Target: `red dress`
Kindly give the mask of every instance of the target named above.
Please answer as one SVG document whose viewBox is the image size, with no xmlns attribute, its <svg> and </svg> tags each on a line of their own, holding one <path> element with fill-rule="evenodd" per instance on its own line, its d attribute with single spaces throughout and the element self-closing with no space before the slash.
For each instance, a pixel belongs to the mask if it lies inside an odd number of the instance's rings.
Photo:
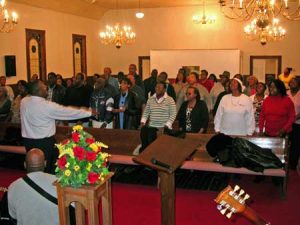
<svg viewBox="0 0 300 225">
<path fill-rule="evenodd" d="M 292 130 L 292 125 L 295 120 L 295 111 L 294 104 L 288 96 L 269 96 L 264 100 L 261 111 L 259 121 L 259 129 L 261 133 L 265 126 L 265 133 L 270 136 L 278 136 L 280 130 L 282 129 L 287 133 Z"/>
<path fill-rule="evenodd" d="M 199 82 L 199 84 L 203 85 L 207 90 L 209 94 L 211 90 L 214 85 L 214 82 L 213 81 L 209 79 L 203 80 L 200 79 Z"/>
</svg>

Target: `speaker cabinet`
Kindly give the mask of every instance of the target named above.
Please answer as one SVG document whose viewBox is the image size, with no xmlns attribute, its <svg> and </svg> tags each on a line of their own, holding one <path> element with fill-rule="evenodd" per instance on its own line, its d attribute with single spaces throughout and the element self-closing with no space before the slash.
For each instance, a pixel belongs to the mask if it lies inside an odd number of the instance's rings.
<svg viewBox="0 0 300 225">
<path fill-rule="evenodd" d="M 14 55 L 6 55 L 5 57 L 4 55 L 5 61 L 5 66 L 6 76 L 8 77 L 12 76 L 16 76 L 16 56 Z"/>
</svg>

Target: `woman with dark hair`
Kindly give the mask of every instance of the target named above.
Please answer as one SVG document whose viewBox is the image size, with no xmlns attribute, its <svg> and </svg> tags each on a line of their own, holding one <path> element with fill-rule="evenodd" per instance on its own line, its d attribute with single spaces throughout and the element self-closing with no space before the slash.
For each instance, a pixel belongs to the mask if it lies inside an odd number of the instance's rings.
<svg viewBox="0 0 300 225">
<path fill-rule="evenodd" d="M 283 137 L 292 130 L 292 125 L 295 120 L 295 110 L 294 105 L 291 99 L 287 96 L 286 89 L 284 84 L 281 80 L 277 79 L 272 81 L 269 87 L 269 97 L 266 98 L 263 103 L 259 121 L 259 127 L 260 135 L 263 135 L 263 131 L 266 136 L 279 137 Z"/>
<path fill-rule="evenodd" d="M 15 123 L 19 123 L 21 122 L 20 117 L 20 104 L 22 99 L 26 96 L 27 96 L 29 89 L 28 83 L 24 80 L 19 80 L 17 83 L 18 92 L 20 93 L 18 95 L 15 99 L 13 103 L 11 108 L 12 114 L 11 122 Z"/>
<path fill-rule="evenodd" d="M 186 95 L 188 87 L 193 87 L 197 88 L 200 94 L 201 100 L 203 100 L 206 104 L 209 110 L 213 109 L 212 108 L 211 103 L 211 99 L 209 94 L 206 88 L 202 85 L 198 83 L 199 78 L 199 74 L 196 72 L 191 72 L 187 78 L 187 80 L 188 84 L 183 88 L 182 89 L 177 97 L 176 106 L 178 111 L 185 100 L 186 101 L 187 100 L 187 96 Z"/>
<path fill-rule="evenodd" d="M 293 123 L 291 136 L 291 146 L 290 150 L 289 159 L 290 168 L 292 169 L 296 169 L 299 160 L 300 152 L 299 145 L 300 147 L 300 90 L 300 82 L 296 78 L 292 78 L 289 84 L 290 89 L 287 93 L 289 97 L 290 97 L 294 104 L 296 115 L 296 121 Z"/>
<path fill-rule="evenodd" d="M 130 89 L 130 88 L 132 84 L 130 80 L 126 77 L 125 77 L 121 80 L 120 87 L 120 92 L 114 98 L 114 104 L 112 112 L 114 113 L 115 121 L 115 129 L 121 129 L 136 130 L 138 127 L 137 119 L 139 111 L 138 110 L 136 106 L 136 100 L 137 102 L 136 96 Z"/>
<path fill-rule="evenodd" d="M 66 84 L 66 88 L 69 88 L 73 86 L 73 80 L 74 79 L 71 78 L 67 79 Z"/>
<path fill-rule="evenodd" d="M 235 78 L 239 79 L 242 83 L 242 91 L 246 90 L 245 89 L 245 87 L 243 83 L 243 76 L 240 74 L 235 74 L 233 78 Z"/>
<path fill-rule="evenodd" d="M 212 73 L 212 74 L 209 75 L 208 79 L 213 81 L 215 83 L 219 82 L 218 81 L 216 75 Z"/>
<path fill-rule="evenodd" d="M 228 135 L 252 135 L 254 131 L 255 127 L 255 123 L 253 109 L 252 101 L 249 97 L 242 93 L 242 82 L 237 78 L 231 79 L 230 86 L 231 94 L 227 94 L 222 98 L 217 111 L 214 122 L 215 124 L 215 131 L 218 133 L 222 133 Z"/>
<path fill-rule="evenodd" d="M 265 96 L 266 86 L 263 82 L 258 82 L 256 86 L 256 94 L 251 95 L 250 98 L 252 100 L 253 104 L 255 120 L 256 127 L 255 130 L 256 133 L 259 133 L 259 120 L 261 109 L 263 102 L 267 96 L 266 94 Z"/>
<path fill-rule="evenodd" d="M 184 69 L 183 70 L 182 68 L 178 70 L 177 76 L 175 82 L 172 86 L 173 86 L 176 94 L 176 97 L 178 97 L 180 92 L 186 85 L 186 77 Z"/>
<path fill-rule="evenodd" d="M 67 87 L 67 85 L 63 78 L 61 74 L 56 74 L 57 80 L 56 81 L 57 85 L 59 85 L 65 88 Z"/>
<path fill-rule="evenodd" d="M 120 84 L 122 80 L 124 80 L 122 79 L 126 77 L 124 73 L 125 72 L 120 71 L 119 73 L 118 71 L 117 78 L 119 82 Z"/>
<path fill-rule="evenodd" d="M 180 131 L 181 130 L 188 133 L 205 133 L 207 129 L 209 119 L 209 115 L 207 107 L 205 102 L 201 100 L 200 99 L 200 94 L 198 89 L 194 87 L 189 87 L 186 92 L 187 100 L 181 106 L 179 110 L 177 118 L 178 118 Z"/>
</svg>

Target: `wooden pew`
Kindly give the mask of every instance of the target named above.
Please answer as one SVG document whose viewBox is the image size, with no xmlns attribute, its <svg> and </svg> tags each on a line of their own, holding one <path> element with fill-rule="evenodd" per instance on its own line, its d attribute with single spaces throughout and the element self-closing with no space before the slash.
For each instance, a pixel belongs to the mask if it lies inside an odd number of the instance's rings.
<svg viewBox="0 0 300 225">
<path fill-rule="evenodd" d="M 134 164 L 132 160 L 132 154 L 136 147 L 140 144 L 140 140 L 139 131 L 135 130 L 127 130 L 105 129 L 83 128 L 92 135 L 93 135 L 96 140 L 100 141 L 109 146 L 108 150 L 103 150 L 112 155 L 110 156 L 110 162 L 115 163 L 130 164 Z M 55 138 L 58 143 L 66 139 L 71 137 L 72 128 L 65 126 L 57 126 Z M 7 152 L 19 154 L 26 154 L 25 146 L 20 146 L 0 145 L 0 152 Z M 20 128 L 20 124 L 4 123 L 0 123 L 0 140 L 2 140 L 5 134 L 6 128 L 11 127 Z"/>
<path fill-rule="evenodd" d="M 196 138 L 199 142 L 200 146 L 190 160 L 184 162 L 181 168 L 184 169 L 189 169 L 203 171 L 226 173 L 272 176 L 277 177 L 282 177 L 284 181 L 281 187 L 281 193 L 283 197 L 285 197 L 287 188 L 288 168 L 288 141 L 282 138 L 252 137 L 243 137 L 263 148 L 270 148 L 284 164 L 284 168 L 280 169 L 266 169 L 263 173 L 259 173 L 242 168 L 225 167 L 218 163 L 213 162 L 213 158 L 209 156 L 205 148 L 206 144 L 214 134 L 187 134 L 188 138 Z M 92 128 L 85 128 L 85 130 L 94 136 L 96 140 L 98 140 L 108 145 L 109 149 L 105 151 L 111 154 L 110 163 L 126 164 L 135 164 L 132 160 L 133 152 L 140 143 L 140 132 L 135 130 L 98 129 Z M 58 126 L 55 138 L 59 142 L 71 136 L 72 127 L 62 127 Z M 26 153 L 24 146 L 8 146 L 0 145 L 0 151 L 22 154 Z M 5 123 L 0 123 L 1 130 L 0 131 L 0 138 L 1 140 L 5 132 L 6 128 L 10 126 L 19 127 L 20 125 Z"/>
</svg>

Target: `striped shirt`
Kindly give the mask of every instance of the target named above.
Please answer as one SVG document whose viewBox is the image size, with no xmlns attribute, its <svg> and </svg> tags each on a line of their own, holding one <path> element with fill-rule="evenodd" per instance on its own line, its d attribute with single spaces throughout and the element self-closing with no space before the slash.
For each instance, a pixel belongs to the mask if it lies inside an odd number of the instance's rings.
<svg viewBox="0 0 300 225">
<path fill-rule="evenodd" d="M 166 92 L 163 97 L 159 99 L 156 98 L 156 94 L 155 94 L 150 98 L 148 100 L 142 117 L 141 122 L 145 124 L 149 117 L 149 126 L 159 128 L 166 126 L 170 129 L 172 129 L 172 125 L 176 117 L 176 106 L 174 101 L 172 97 L 168 96 Z"/>
</svg>

